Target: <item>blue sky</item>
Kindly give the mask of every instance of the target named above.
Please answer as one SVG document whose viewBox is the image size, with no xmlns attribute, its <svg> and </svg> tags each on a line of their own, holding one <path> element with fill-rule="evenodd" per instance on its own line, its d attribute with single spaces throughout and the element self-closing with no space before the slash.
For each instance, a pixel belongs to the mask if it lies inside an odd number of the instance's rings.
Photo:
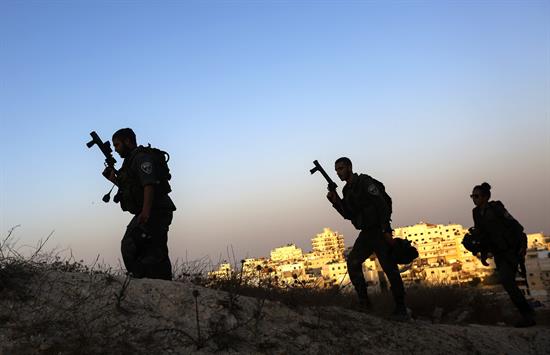
<svg viewBox="0 0 550 355">
<path fill-rule="evenodd" d="M 348 246 L 358 234 L 330 208 L 325 199 L 325 185 L 320 176 L 308 176 L 312 160 L 317 159 L 332 172 L 332 162 L 343 154 L 352 158 L 357 171 L 368 173 L 383 181 L 394 200 L 394 225 L 401 226 L 419 222 L 472 224 L 469 194 L 473 186 L 487 180 L 494 186 L 493 193 L 530 232 L 550 231 L 550 1 L 431 2 L 231 1 L 184 2 L 168 1 L 4 1 L 0 2 L 0 145 L 5 153 L 0 183 L 0 207 L 2 235 L 13 225 L 22 224 L 16 233 L 22 244 L 32 243 L 54 230 L 53 246 L 70 247 L 75 255 L 90 259 L 99 254 L 112 264 L 119 256 L 119 241 L 130 216 L 122 213 L 115 204 L 104 205 L 100 198 L 110 187 L 101 176 L 102 158 L 99 151 L 84 147 L 93 129 L 106 139 L 120 127 L 133 127 L 141 143 L 149 142 L 172 153 L 173 199 L 178 207 L 170 236 L 171 258 L 209 256 L 216 261 L 231 244 L 239 256 L 266 256 L 271 248 L 290 242 L 309 249 L 309 240 L 326 225 L 344 233 Z"/>
</svg>

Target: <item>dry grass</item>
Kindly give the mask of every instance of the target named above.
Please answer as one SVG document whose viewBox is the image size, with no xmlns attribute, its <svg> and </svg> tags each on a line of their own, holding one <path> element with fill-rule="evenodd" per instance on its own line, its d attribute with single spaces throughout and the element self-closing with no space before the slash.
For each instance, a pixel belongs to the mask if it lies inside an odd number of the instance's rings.
<svg viewBox="0 0 550 355">
<path fill-rule="evenodd" d="M 17 242 L 13 238 L 14 226 L 0 244 L 0 299 L 2 303 L 0 314 L 2 332 L 12 343 L 10 349 L 0 349 L 9 353 L 28 353 L 31 348 L 37 353 L 66 354 L 78 353 L 83 349 L 88 349 L 93 353 L 97 349 L 110 349 L 119 354 L 131 354 L 133 349 L 127 340 L 128 335 L 111 331 L 116 328 L 131 332 L 131 327 L 120 328 L 121 319 L 109 316 L 124 297 L 127 285 L 121 284 L 115 272 L 109 267 L 97 264 L 97 260 L 92 266 L 85 265 L 80 261 L 75 260 L 72 254 L 64 260 L 55 252 L 45 252 L 44 247 L 53 233 L 44 239 L 39 241 L 32 252 L 24 254 L 16 246 Z M 66 274 L 80 275 L 83 283 L 67 284 L 63 281 Z"/>
<path fill-rule="evenodd" d="M 517 319 L 518 313 L 508 298 L 497 285 L 491 292 L 481 284 L 476 286 L 468 285 L 423 285 L 416 284 L 406 287 L 406 302 L 413 318 L 437 323 L 458 324 L 470 323 L 492 325 L 503 324 L 511 324 Z M 361 310 L 355 293 L 337 287 L 330 289 L 318 289 L 304 286 L 298 283 L 292 286 L 284 287 L 275 287 L 269 278 L 265 278 L 259 282 L 249 282 L 239 272 L 235 272 L 226 279 L 203 281 L 207 286 L 228 292 L 232 298 L 236 298 L 240 295 L 280 302 L 290 307 L 296 308 L 307 307 L 317 308 L 324 307 L 340 307 L 356 310 Z M 393 311 L 394 305 L 392 296 L 390 291 L 369 293 L 373 307 L 369 313 L 382 317 L 386 317 Z M 546 309 L 540 312 L 541 325 L 550 325 L 545 319 L 550 313 Z"/>
<path fill-rule="evenodd" d="M 212 268 L 208 259 L 175 263 L 174 270 L 175 279 L 226 291 L 224 298 L 217 301 L 224 311 L 225 317 L 211 319 L 205 326 L 199 310 L 200 293 L 194 293 L 194 314 L 197 326 L 192 330 L 179 326 L 155 329 L 146 334 L 130 321 L 132 315 L 128 310 L 127 292 L 133 281 L 119 272 L 96 262 L 89 267 L 71 256 L 64 259 L 54 252 L 45 252 L 44 247 L 51 235 L 38 242 L 31 253 L 25 256 L 15 247 L 14 227 L 0 243 L 0 344 L 3 338 L 10 341 L 10 348 L 0 348 L 4 353 L 28 353 L 31 348 L 35 353 L 62 354 L 81 353 L 83 348 L 88 353 L 102 353 L 108 348 L 110 353 L 125 354 L 148 352 L 154 345 L 155 337 L 170 334 L 178 335 L 175 339 L 181 342 L 189 342 L 199 349 L 214 342 L 219 350 L 237 349 L 240 339 L 238 335 L 241 328 L 258 335 L 265 326 L 265 305 L 268 300 L 282 303 L 300 314 L 312 309 L 319 318 L 307 326 L 320 330 L 322 321 L 340 312 L 328 310 L 336 308 L 358 309 L 355 294 L 338 289 L 312 289 L 299 283 L 285 288 L 275 287 L 273 280 L 267 277 L 252 281 L 237 272 L 225 280 L 207 280 L 206 271 Z M 510 321 L 506 310 L 513 309 L 508 299 L 484 294 L 479 287 L 440 286 L 431 287 L 415 286 L 407 289 L 407 303 L 416 319 L 446 323 L 471 323 L 494 324 Z M 371 294 L 373 306 L 372 314 L 385 317 L 394 309 L 390 292 Z M 245 317 L 240 317 L 245 303 L 254 310 Z M 253 297 L 252 307 L 242 296 Z M 67 274 L 75 282 L 67 283 Z"/>
</svg>

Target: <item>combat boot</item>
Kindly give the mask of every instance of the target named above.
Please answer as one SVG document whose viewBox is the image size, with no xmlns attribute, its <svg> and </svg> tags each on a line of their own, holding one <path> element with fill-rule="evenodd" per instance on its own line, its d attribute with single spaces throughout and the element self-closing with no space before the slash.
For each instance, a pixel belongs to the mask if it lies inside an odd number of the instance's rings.
<svg viewBox="0 0 550 355">
<path fill-rule="evenodd" d="M 372 305 L 368 296 L 369 295 L 367 295 L 359 297 L 359 310 L 364 312 L 368 312 L 372 310 Z"/>
<path fill-rule="evenodd" d="M 398 303 L 400 304 L 396 304 L 394 311 L 392 313 L 389 318 L 392 320 L 397 321 L 404 322 L 410 320 L 410 318 L 407 307 L 402 303 Z"/>
<path fill-rule="evenodd" d="M 536 325 L 536 320 L 535 322 L 534 314 L 530 313 L 531 314 L 523 314 L 521 318 L 514 324 L 514 327 L 518 328 L 522 328 L 531 327 Z"/>
</svg>

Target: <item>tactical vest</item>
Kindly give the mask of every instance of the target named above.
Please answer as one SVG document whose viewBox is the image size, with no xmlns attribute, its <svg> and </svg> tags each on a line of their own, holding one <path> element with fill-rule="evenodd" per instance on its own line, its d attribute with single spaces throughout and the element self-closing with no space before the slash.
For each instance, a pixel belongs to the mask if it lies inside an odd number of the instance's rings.
<svg viewBox="0 0 550 355">
<path fill-rule="evenodd" d="M 157 191 L 162 194 L 167 194 L 172 191 L 169 182 L 171 176 L 169 168 L 167 164 L 169 157 L 168 153 L 157 148 L 153 148 L 148 145 L 147 147 L 141 146 L 137 147 L 130 157 L 125 159 L 117 177 L 118 191 L 115 197 L 115 202 L 119 202 L 122 210 L 135 214 L 140 213 L 143 206 L 143 188 L 138 177 L 132 170 L 133 159 L 139 154 L 145 152 L 153 157 L 153 162 L 159 182 Z"/>
<path fill-rule="evenodd" d="M 477 206 L 474 210 L 474 221 L 476 225 L 480 230 L 488 246 L 492 252 L 500 252 L 508 250 L 516 250 L 525 244 L 525 236 L 523 232 L 523 226 L 514 218 L 508 213 L 501 201 L 490 201 L 486 209 L 484 215 L 481 215 L 481 211 Z"/>
<path fill-rule="evenodd" d="M 351 221 L 355 228 L 361 230 L 379 226 L 380 220 L 374 199 L 378 198 L 365 191 L 364 187 L 374 184 L 386 202 L 391 216 L 392 210 L 392 201 L 390 196 L 386 193 L 384 185 L 379 181 L 366 174 L 361 174 L 357 176 L 358 181 L 352 185 L 350 192 L 348 191 L 345 197 L 345 202 L 352 211 L 353 215 Z"/>
</svg>

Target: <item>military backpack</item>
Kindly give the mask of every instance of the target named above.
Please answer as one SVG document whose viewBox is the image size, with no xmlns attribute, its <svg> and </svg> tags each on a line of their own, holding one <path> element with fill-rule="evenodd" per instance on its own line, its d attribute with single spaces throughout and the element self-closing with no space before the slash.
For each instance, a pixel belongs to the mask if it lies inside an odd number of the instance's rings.
<svg viewBox="0 0 550 355">
<path fill-rule="evenodd" d="M 362 174 L 362 175 L 366 176 L 368 180 L 374 184 L 381 193 L 388 207 L 390 214 L 393 212 L 392 209 L 392 200 L 388 193 L 386 192 L 385 187 L 383 183 L 366 174 Z"/>
</svg>

